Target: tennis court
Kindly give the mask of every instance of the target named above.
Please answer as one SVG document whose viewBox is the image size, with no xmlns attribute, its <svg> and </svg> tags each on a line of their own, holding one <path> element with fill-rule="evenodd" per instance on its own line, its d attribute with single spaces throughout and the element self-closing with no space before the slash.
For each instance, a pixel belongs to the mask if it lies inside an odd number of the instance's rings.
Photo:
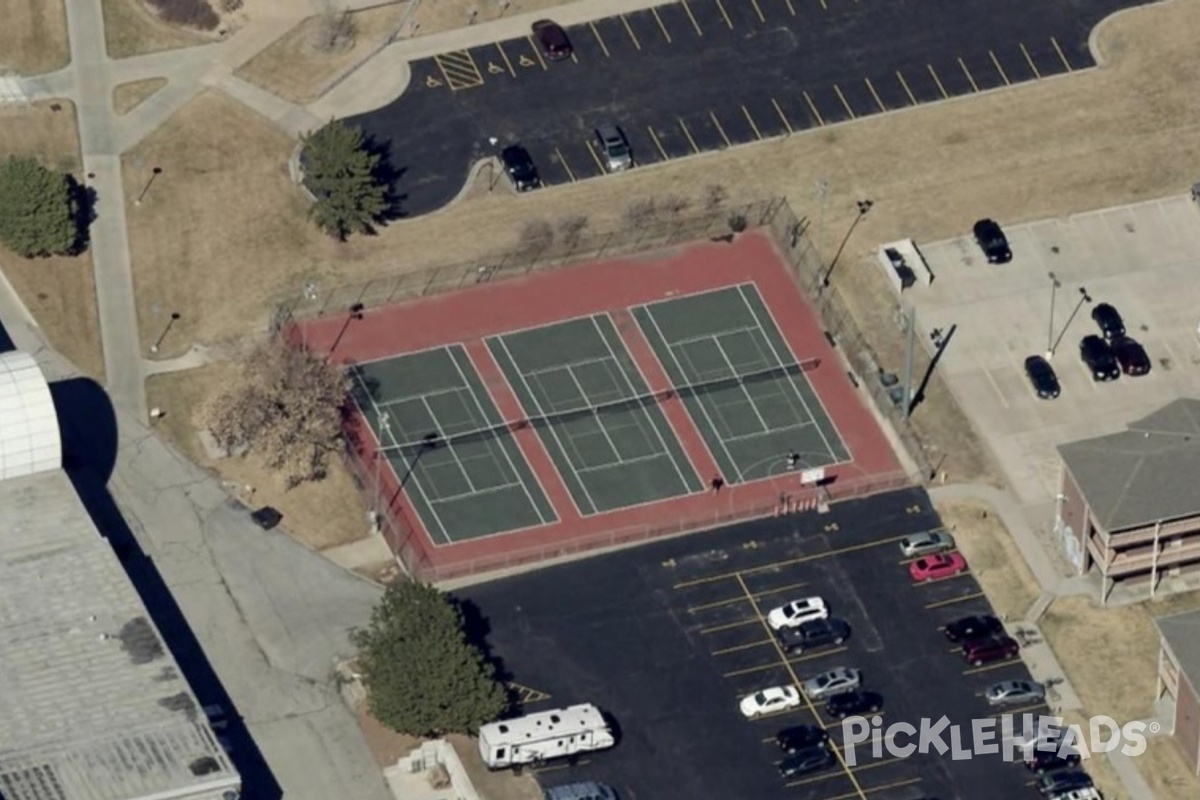
<svg viewBox="0 0 1200 800">
<path fill-rule="evenodd" d="M 512 435 L 483 385 L 465 349 L 459 344 L 354 365 L 351 370 L 354 398 L 399 481 L 399 490 L 405 490 L 434 543 L 443 544 L 556 522 L 557 517 Z"/>
<path fill-rule="evenodd" d="M 585 516 L 698 492 L 705 488 L 659 406 L 661 398 L 653 396 L 608 314 L 600 314 L 491 337 L 486 343 L 564 481 L 580 513 Z"/>
<path fill-rule="evenodd" d="M 807 371 L 821 367 L 818 360 L 798 361 L 783 336 L 754 284 L 745 284 L 634 307 L 633 315 L 675 387 L 729 483 L 734 484 L 770 477 L 794 468 L 811 469 L 849 461 L 848 451 L 806 376 Z"/>
</svg>

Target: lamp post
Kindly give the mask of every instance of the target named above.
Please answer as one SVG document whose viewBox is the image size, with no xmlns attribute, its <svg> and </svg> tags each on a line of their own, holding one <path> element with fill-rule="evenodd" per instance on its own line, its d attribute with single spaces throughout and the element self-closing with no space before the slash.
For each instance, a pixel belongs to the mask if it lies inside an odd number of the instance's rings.
<svg viewBox="0 0 1200 800">
<path fill-rule="evenodd" d="M 1053 357 L 1054 347 L 1054 320 L 1057 289 L 1061 288 L 1061 283 L 1056 276 L 1054 272 L 1049 272 L 1048 276 L 1051 282 L 1051 296 L 1049 317 L 1047 355 L 1048 359 Z"/>
<path fill-rule="evenodd" d="M 363 319 L 364 304 L 360 303 L 356 303 L 349 307 L 346 319 L 338 334 L 330 348 L 331 357 L 337 348 L 350 325 L 351 321 Z"/>
<path fill-rule="evenodd" d="M 1077 314 L 1084 304 L 1092 302 L 1092 298 L 1088 293 L 1085 287 L 1079 287 L 1080 298 L 1064 326 L 1062 330 L 1050 349 L 1049 356 L 1052 357 L 1066 332 Z"/>
<path fill-rule="evenodd" d="M 491 150 L 488 163 L 489 167 L 489 176 L 488 191 L 493 192 L 498 179 L 496 148 L 499 142 L 497 137 L 492 136 L 487 140 Z"/>
<path fill-rule="evenodd" d="M 154 354 L 158 353 L 161 345 L 171 329 L 174 323 L 181 318 L 180 312 L 172 312 L 164 329 L 154 344 L 151 345 L 150 352 Z"/>
<path fill-rule="evenodd" d="M 140 206 L 144 197 L 149 190 L 156 177 L 163 172 L 162 168 L 158 166 L 154 166 L 151 171 L 151 174 L 147 182 L 135 200 L 135 205 Z"/>
<path fill-rule="evenodd" d="M 378 446 L 375 452 L 375 516 L 377 529 L 379 527 L 382 513 L 382 462 L 386 459 L 383 443 L 385 434 L 391 439 L 390 422 L 390 416 L 388 412 L 381 412 L 379 416 L 380 432 Z"/>
<path fill-rule="evenodd" d="M 875 201 L 868 199 L 857 201 L 857 213 L 824 275 L 821 282 L 822 288 L 827 288 L 830 283 L 830 279 L 838 261 L 854 231 L 873 207 Z"/>
</svg>

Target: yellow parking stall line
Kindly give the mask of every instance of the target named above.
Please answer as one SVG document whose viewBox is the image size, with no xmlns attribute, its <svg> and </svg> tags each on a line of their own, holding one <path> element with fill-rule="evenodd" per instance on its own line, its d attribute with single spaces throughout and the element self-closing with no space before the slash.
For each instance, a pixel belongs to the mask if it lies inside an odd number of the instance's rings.
<svg viewBox="0 0 1200 800">
<path fill-rule="evenodd" d="M 944 99 L 948 99 L 949 95 L 942 83 L 936 72 L 931 64 L 927 64 L 928 71 L 935 82 Z"/>
<path fill-rule="evenodd" d="M 672 43 L 672 38 L 655 6 L 651 6 L 651 11 L 662 33 L 668 44 Z"/>
<path fill-rule="evenodd" d="M 788 659 L 786 663 L 789 665 L 801 663 L 833 655 L 847 651 L 848 648 L 843 646 L 830 649 L 792 659 Z"/>
<path fill-rule="evenodd" d="M 572 62 L 578 64 L 579 62 L 577 55 L 573 50 L 570 56 Z M 541 57 L 539 53 L 539 60 L 541 60 Z M 543 67 L 545 67 L 545 64 L 543 60 Z"/>
<path fill-rule="evenodd" d="M 828 10 L 828 6 L 826 0 L 820 0 L 820 3 L 823 10 Z"/>
<path fill-rule="evenodd" d="M 635 45 L 636 49 L 640 51 L 642 48 L 638 38 L 624 15 L 619 15 L 620 18 L 628 34 Z"/>
<path fill-rule="evenodd" d="M 789 121 L 777 101 L 773 97 L 771 102 L 789 134 L 795 133 Z"/>
<path fill-rule="evenodd" d="M 795 781 L 785 783 L 784 786 L 790 788 L 818 783 L 829 780 L 833 778 L 844 778 L 846 773 L 830 771 L 819 775 Z M 860 796 L 856 793 L 852 793 L 848 796 L 852 798 Z"/>
<path fill-rule="evenodd" d="M 1023 666 L 1023 661 L 1019 658 L 1015 658 L 990 665 L 977 667 L 963 671 L 962 675 L 972 675 L 984 673 L 1015 666 Z"/>
<path fill-rule="evenodd" d="M 606 171 L 604 166 L 591 141 L 589 140 L 585 140 L 585 144 L 597 167 L 600 174 L 604 174 Z"/>
<path fill-rule="evenodd" d="M 967 577 L 973 574 L 968 570 L 954 575 L 922 581 L 914 582 L 913 581 L 912 586 L 917 587 L 929 586 L 963 577 Z"/>
<path fill-rule="evenodd" d="M 757 619 L 750 619 L 748 620 L 743 620 L 700 629 L 698 633 L 705 634 L 709 634 L 726 631 L 736 628 L 759 623 Z"/>
<path fill-rule="evenodd" d="M 577 179 L 573 171 L 559 149 L 555 146 L 554 151 L 559 160 L 559 162 L 567 173 L 572 182 L 577 182 Z"/>
<path fill-rule="evenodd" d="M 872 761 L 869 763 L 854 767 L 851 770 L 857 774 L 872 769 L 893 764 L 904 759 L 894 758 L 885 758 Z"/>
<path fill-rule="evenodd" d="M 580 760 L 573 764 L 565 762 L 561 764 L 540 767 L 530 770 L 531 773 L 538 774 L 570 768 L 573 766 L 581 766 L 590 763 L 590 760 Z"/>
<path fill-rule="evenodd" d="M 669 160 L 669 157 L 662 145 L 657 135 L 652 126 L 647 126 L 647 129 L 653 140 L 663 159 L 664 160 Z"/>
<path fill-rule="evenodd" d="M 548 69 L 547 65 L 541 54 L 540 48 L 534 41 L 531 36 L 526 36 L 531 49 L 538 61 L 544 71 Z M 574 54 L 572 51 L 572 57 L 574 60 Z"/>
<path fill-rule="evenodd" d="M 785 668 L 782 663 L 777 661 L 766 664 L 753 667 L 745 668 L 721 674 L 721 678 L 728 678 L 765 671 L 778 668 Z"/>
<path fill-rule="evenodd" d="M 739 652 L 761 646 L 772 644 L 771 640 L 766 639 L 753 642 L 712 651 L 709 654 L 715 656 Z"/>
<path fill-rule="evenodd" d="M 755 11 L 761 22 L 766 22 L 766 19 L 759 5 L 758 0 L 750 0 L 751 3 Z"/>
<path fill-rule="evenodd" d="M 1065 56 L 1065 55 L 1055 37 L 1051 36 L 1050 40 L 1052 44 L 1068 72 L 1073 72 L 1073 69 L 1070 63 Z"/>
<path fill-rule="evenodd" d="M 984 597 L 983 591 L 975 593 L 936 602 L 925 605 L 925 609 L 931 609 L 943 607 Z"/>
<path fill-rule="evenodd" d="M 761 140 L 763 138 L 761 133 L 745 105 L 743 104 L 741 108 L 757 139 Z"/>
<path fill-rule="evenodd" d="M 978 92 L 979 88 L 975 80 L 961 57 L 960 56 L 957 60 L 962 70 L 968 79 L 972 87 L 974 92 Z"/>
<path fill-rule="evenodd" d="M 516 77 L 516 74 L 510 59 L 500 42 L 496 42 L 495 45 L 501 56 L 507 69 L 512 77 Z"/>
<path fill-rule="evenodd" d="M 1011 86 L 1011 82 L 997 57 L 993 51 L 989 50 L 989 54 L 993 63 L 1007 86 Z"/>
<path fill-rule="evenodd" d="M 778 668 L 790 669 L 794 665 L 838 654 L 847 651 L 848 647 L 839 647 L 784 661 L 772 661 L 766 664 L 745 668 L 722 674 L 723 679 Z M 764 644 L 774 644 L 774 642 L 767 640 Z"/>
<path fill-rule="evenodd" d="M 712 602 L 687 608 L 687 613 L 695 613 L 740 603 L 752 602 L 749 597 L 741 596 Z"/>
<path fill-rule="evenodd" d="M 1030 54 L 1023 43 L 1019 43 L 1019 46 L 1036 79 L 1040 79 L 1042 77 L 1037 67 Z"/>
<path fill-rule="evenodd" d="M 1007 715 L 1014 716 L 1034 711 L 1038 709 L 1043 709 L 1047 708 L 1047 704 L 1043 702 L 1035 704 L 1013 708 L 1006 708 L 998 709 L 992 718 L 998 718 Z"/>
<path fill-rule="evenodd" d="M 589 25 L 603 52 L 606 57 L 612 57 L 601 35 L 594 22 L 589 21 Z"/>
<path fill-rule="evenodd" d="M 852 119 L 856 119 L 857 118 L 854 112 L 849 105 L 844 96 L 839 86 L 835 83 L 833 87 L 844 107 Z"/>
<path fill-rule="evenodd" d="M 732 143 L 721 125 L 714 112 L 709 111 L 710 117 L 725 143 L 726 147 L 731 147 Z M 727 574 L 722 577 L 733 577 L 735 574 Z"/>
<path fill-rule="evenodd" d="M 728 14 L 722 1 L 723 0 L 715 0 L 718 8 L 728 28 L 732 29 L 733 27 L 731 19 Z"/>
<path fill-rule="evenodd" d="M 869 787 L 862 790 L 867 794 L 872 794 L 913 785 L 921 782 L 922 778 L 913 778 L 893 782 L 875 787 Z M 822 800 L 851 800 L 862 797 L 858 792 L 852 792 L 830 797 L 822 798 Z M 787 786 L 795 785 L 788 783 Z"/>
<path fill-rule="evenodd" d="M 699 154 L 701 152 L 696 142 L 682 118 L 679 118 L 679 124 L 695 154 Z"/>
<path fill-rule="evenodd" d="M 698 36 L 703 36 L 703 32 L 691 10 L 688 0 L 681 0 L 682 5 L 694 28 Z"/>
<path fill-rule="evenodd" d="M 885 112 L 889 110 L 885 106 L 869 78 L 865 78 L 863 79 L 877 104 L 881 112 Z"/>
<path fill-rule="evenodd" d="M 792 0 L 785 0 L 785 3 L 792 17 L 796 16 L 796 12 Z"/>
<path fill-rule="evenodd" d="M 810 110 L 820 126 L 824 126 L 825 122 L 824 120 L 807 91 L 803 91 L 803 95 Z"/>
</svg>

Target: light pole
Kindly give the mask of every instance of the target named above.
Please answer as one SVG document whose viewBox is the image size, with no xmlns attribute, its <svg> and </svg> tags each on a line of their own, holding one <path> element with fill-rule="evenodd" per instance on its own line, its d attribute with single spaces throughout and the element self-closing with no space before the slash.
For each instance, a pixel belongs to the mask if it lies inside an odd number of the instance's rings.
<svg viewBox="0 0 1200 800">
<path fill-rule="evenodd" d="M 1047 358 L 1052 358 L 1054 349 L 1054 320 L 1057 289 L 1061 288 L 1061 283 L 1056 276 L 1054 272 L 1049 272 L 1048 276 L 1051 282 L 1051 297 L 1049 319 L 1048 333 Z"/>
<path fill-rule="evenodd" d="M 150 348 L 151 353 L 157 354 L 162 343 L 165 339 L 175 322 L 181 318 L 180 312 L 172 312 L 164 329 L 156 341 Z"/>
<path fill-rule="evenodd" d="M 824 243 L 824 233 L 825 212 L 829 186 L 829 182 L 827 178 L 821 178 L 815 182 L 814 186 L 818 201 L 818 226 L 816 242 L 818 254 L 822 251 Z"/>
<path fill-rule="evenodd" d="M 1085 287 L 1079 287 L 1080 298 L 1059 335 L 1052 345 L 1049 354 L 1052 357 L 1057 348 L 1072 322 L 1079 311 L 1085 303 L 1091 303 L 1092 299 Z"/>
<path fill-rule="evenodd" d="M 488 191 L 492 193 L 498 180 L 496 148 L 499 142 L 497 137 L 492 136 L 487 139 L 491 149 L 491 153 L 489 157 L 489 178 Z"/>
<path fill-rule="evenodd" d="M 156 177 L 163 172 L 162 168 L 158 166 L 154 166 L 151 171 L 151 174 L 147 182 L 135 200 L 135 205 L 140 206 L 144 197 L 149 190 Z"/>
<path fill-rule="evenodd" d="M 857 213 L 841 243 L 822 278 L 821 284 L 822 288 L 828 288 L 831 276 L 853 232 L 873 207 L 875 201 L 868 199 L 857 201 Z"/>
<path fill-rule="evenodd" d="M 363 319 L 364 304 L 360 303 L 356 303 L 349 307 L 347 317 L 333 343 L 330 348 L 331 357 L 337 348 L 350 325 L 351 321 Z"/>
<path fill-rule="evenodd" d="M 381 412 L 379 416 L 380 432 L 378 446 L 375 452 L 375 510 L 376 526 L 379 527 L 382 510 L 382 485 L 381 481 L 382 463 L 386 457 L 383 445 L 385 432 L 391 439 L 390 422 L 390 416 L 388 412 Z"/>
</svg>

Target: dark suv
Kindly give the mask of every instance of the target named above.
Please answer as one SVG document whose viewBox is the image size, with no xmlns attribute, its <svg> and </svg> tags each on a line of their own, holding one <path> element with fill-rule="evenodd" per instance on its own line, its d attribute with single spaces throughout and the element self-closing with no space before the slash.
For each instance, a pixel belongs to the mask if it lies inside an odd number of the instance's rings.
<svg viewBox="0 0 1200 800">
<path fill-rule="evenodd" d="M 975 240 L 986 256 L 988 263 L 995 264 L 1001 264 L 1008 263 L 1013 257 L 1006 237 L 998 223 L 990 219 L 984 219 L 976 222 L 973 227 L 973 232 Z"/>
<path fill-rule="evenodd" d="M 1080 358 L 1088 368 L 1093 380 L 1097 382 L 1115 380 L 1120 376 L 1120 368 L 1109 344 L 1098 335 L 1087 335 L 1080 341 Z"/>
<path fill-rule="evenodd" d="M 780 749 L 788 753 L 793 753 L 825 743 L 829 737 L 828 731 L 814 725 L 801 725 L 781 730 L 776 737 L 776 741 Z"/>
<path fill-rule="evenodd" d="M 1107 303 L 1100 303 L 1093 308 L 1091 314 L 1093 320 L 1097 325 L 1105 339 L 1112 340 L 1124 336 L 1126 332 L 1122 317 L 1115 307 Z"/>
<path fill-rule="evenodd" d="M 962 651 L 964 660 L 974 666 L 979 666 L 1013 658 L 1019 653 L 1019 644 L 1009 636 L 993 636 L 985 639 L 973 639 L 964 643 Z"/>
<path fill-rule="evenodd" d="M 878 692 L 858 689 L 833 696 L 826 703 L 825 710 L 832 717 L 843 719 L 848 716 L 861 715 L 880 712 L 883 705 L 883 698 Z"/>
<path fill-rule="evenodd" d="M 1039 355 L 1031 355 L 1024 360 L 1024 368 L 1028 379 L 1037 396 L 1042 399 L 1056 399 L 1060 394 L 1060 386 L 1055 371 L 1045 358 Z"/>
<path fill-rule="evenodd" d="M 1004 633 L 1004 627 L 999 619 L 991 615 L 970 616 L 959 619 L 946 625 L 943 632 L 950 642 L 955 643 L 997 635 Z"/>
<path fill-rule="evenodd" d="M 1031 771 L 1040 774 L 1048 773 L 1077 767 L 1081 760 L 1079 753 L 1068 751 L 1061 753 L 1054 751 L 1046 751 L 1034 749 L 1025 759 L 1025 765 Z"/>
<path fill-rule="evenodd" d="M 840 644 L 850 637 L 850 626 L 840 619 L 828 618 L 808 621 L 793 629 L 783 629 L 779 632 L 784 649 L 790 655 L 800 654 L 812 648 L 833 644 Z"/>
<path fill-rule="evenodd" d="M 779 770 L 782 777 L 788 779 L 820 770 L 830 766 L 834 761 L 834 757 L 829 748 L 824 744 L 820 744 L 796 752 L 790 755 L 780 763 Z"/>
<path fill-rule="evenodd" d="M 1110 346 L 1116 359 L 1124 374 L 1133 377 L 1144 375 L 1150 371 L 1151 364 L 1143 346 L 1135 340 L 1127 336 L 1121 336 L 1112 340 Z"/>
<path fill-rule="evenodd" d="M 519 145 L 512 145 L 501 150 L 500 158 L 505 170 L 517 191 L 522 192 L 537 188 L 541 186 L 540 178 L 530 155 L 526 149 Z"/>
<path fill-rule="evenodd" d="M 1038 779 L 1036 786 L 1039 792 L 1045 797 L 1055 797 L 1073 791 L 1093 787 L 1093 779 L 1084 771 L 1060 771 L 1044 775 Z"/>
</svg>

